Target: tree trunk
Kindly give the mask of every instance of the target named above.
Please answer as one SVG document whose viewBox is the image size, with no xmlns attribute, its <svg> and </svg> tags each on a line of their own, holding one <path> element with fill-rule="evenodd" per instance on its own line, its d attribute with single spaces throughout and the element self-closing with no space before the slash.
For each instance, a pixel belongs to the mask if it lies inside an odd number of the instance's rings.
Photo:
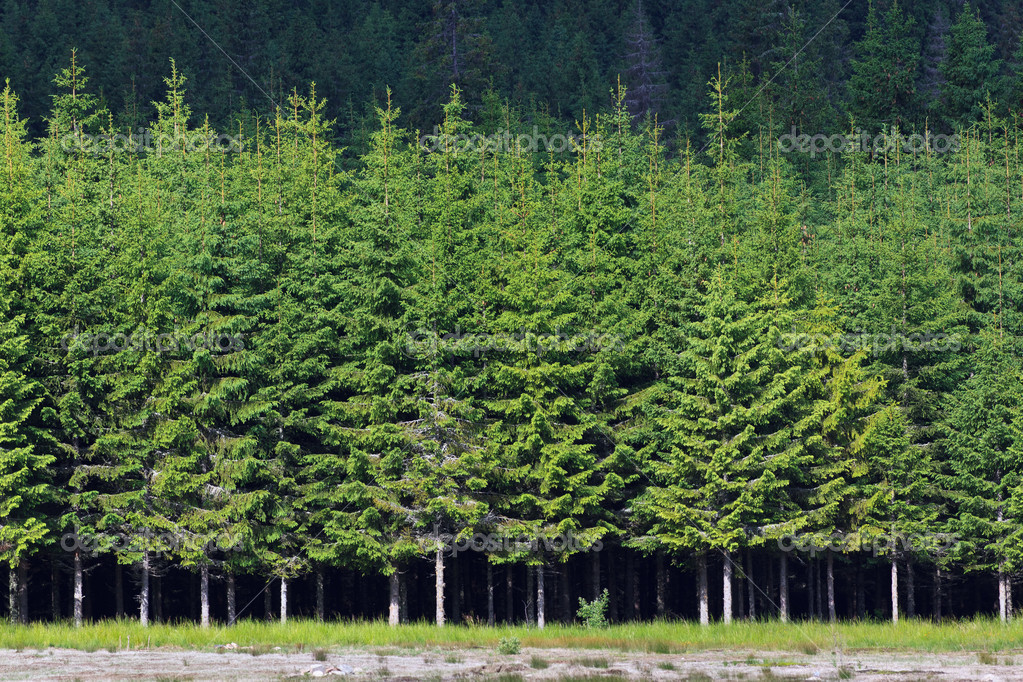
<svg viewBox="0 0 1023 682">
<path fill-rule="evenodd" d="M 808 603 L 808 615 L 812 621 L 816 616 L 816 611 L 815 607 L 816 599 L 816 594 L 815 589 L 817 585 L 815 581 L 815 560 L 812 556 L 808 561 L 807 569 Z"/>
<path fill-rule="evenodd" d="M 155 622 L 159 623 L 163 621 L 163 617 L 162 582 L 162 578 L 159 576 L 154 576 L 153 583 L 153 597 Z"/>
<path fill-rule="evenodd" d="M 150 565 L 148 552 L 144 552 L 142 558 L 142 563 L 140 575 L 139 618 L 141 626 L 147 627 L 149 623 L 150 599 Z"/>
<path fill-rule="evenodd" d="M 1013 577 L 1006 573 L 1006 621 L 1013 621 Z M 25 608 L 22 612 L 24 619 L 30 610 L 27 604 Z"/>
<path fill-rule="evenodd" d="M 536 623 L 534 571 L 527 563 L 525 566 L 526 576 L 526 623 L 531 626 Z"/>
<path fill-rule="evenodd" d="M 704 626 L 708 626 L 710 621 L 709 614 L 709 600 L 708 577 L 706 554 L 701 553 L 698 559 L 698 596 L 700 624 Z"/>
<path fill-rule="evenodd" d="M 514 607 L 513 577 L 513 564 L 505 564 L 506 588 L 506 622 L 510 624 L 514 623 L 515 618 Z"/>
<path fill-rule="evenodd" d="M 117 620 L 123 618 L 124 614 L 123 583 L 123 566 L 117 561 L 115 556 L 115 584 L 114 588 L 115 594 L 115 611 Z"/>
<path fill-rule="evenodd" d="M 858 619 L 865 619 L 866 615 L 866 597 L 862 566 L 858 561 L 856 572 L 856 591 L 857 611 L 856 615 Z"/>
<path fill-rule="evenodd" d="M 827 552 L 827 579 L 828 608 L 829 622 L 834 624 L 837 620 L 835 597 L 834 566 L 834 552 L 829 549 Z"/>
<path fill-rule="evenodd" d="M 783 552 L 780 557 L 779 562 L 779 615 L 781 622 L 789 622 L 789 589 L 787 565 L 787 553 Z"/>
<path fill-rule="evenodd" d="M 200 565 L 200 623 L 202 628 L 208 628 L 210 624 L 209 580 L 209 567 L 206 563 Z"/>
<path fill-rule="evenodd" d="M 460 562 L 458 561 L 457 554 L 454 554 L 450 566 L 450 579 L 451 611 L 450 615 L 452 622 L 456 625 L 461 622 L 461 581 L 459 576 Z"/>
<path fill-rule="evenodd" d="M 933 593 L 934 609 L 934 618 L 939 624 L 942 620 L 942 589 L 941 585 L 942 581 L 942 574 L 940 566 L 935 566 L 935 572 Z"/>
<path fill-rule="evenodd" d="M 487 601 L 488 627 L 495 627 L 495 621 L 494 587 L 493 574 L 493 565 L 488 559 L 486 568 L 487 586 Z"/>
<path fill-rule="evenodd" d="M 264 616 L 267 621 L 273 620 L 273 604 L 272 593 L 268 584 L 264 591 Z"/>
<path fill-rule="evenodd" d="M 600 552 L 592 552 L 592 583 L 593 599 L 599 598 L 601 594 L 600 577 Z"/>
<path fill-rule="evenodd" d="M 732 608 L 733 590 L 733 565 L 731 559 L 730 552 L 726 549 L 723 553 L 723 580 L 722 584 L 723 588 L 723 622 L 729 625 L 732 621 L 733 612 Z"/>
<path fill-rule="evenodd" d="M 906 578 L 907 602 L 907 618 L 915 618 L 916 614 L 915 589 L 914 575 L 913 568 L 913 564 L 911 560 L 907 558 L 906 565 Z"/>
<path fill-rule="evenodd" d="M 234 574 L 229 572 L 227 576 L 227 592 L 226 596 L 227 600 L 227 617 L 228 625 L 234 625 L 236 618 L 236 591 L 235 578 Z"/>
<path fill-rule="evenodd" d="M 53 622 L 58 622 L 61 618 L 60 591 L 60 572 L 57 564 L 55 561 L 51 567 L 51 613 Z"/>
<path fill-rule="evenodd" d="M 18 564 L 18 602 L 19 622 L 27 625 L 29 616 L 28 593 L 29 578 L 28 577 L 28 561 L 22 557 Z"/>
<path fill-rule="evenodd" d="M 318 565 L 315 575 L 316 587 L 316 615 L 317 621 L 322 622 L 325 620 L 325 571 L 323 565 Z"/>
<path fill-rule="evenodd" d="M 400 584 L 398 571 L 396 567 L 389 577 L 389 585 L 390 589 L 389 594 L 389 626 L 394 627 L 400 623 Z"/>
<path fill-rule="evenodd" d="M 399 622 L 404 623 L 408 623 L 408 582 L 403 572 L 399 572 Z"/>
<path fill-rule="evenodd" d="M 567 564 L 561 564 L 558 572 L 560 585 L 559 596 L 561 605 L 562 617 L 562 622 L 567 624 L 572 622 L 574 618 L 571 595 L 568 566 Z"/>
<path fill-rule="evenodd" d="M 640 594 L 638 575 L 635 564 L 635 553 L 630 550 L 626 550 L 626 595 L 627 605 L 626 619 L 633 620 L 638 620 L 640 617 L 639 593 Z"/>
<path fill-rule="evenodd" d="M 997 576 L 998 584 L 999 615 L 1000 621 L 1004 623 L 1008 621 L 1007 603 L 1006 576 L 1004 568 L 1004 560 L 999 563 Z"/>
<path fill-rule="evenodd" d="M 818 558 L 813 560 L 814 568 L 815 592 L 815 615 L 818 620 L 823 620 L 823 586 L 821 576 L 821 563 Z"/>
<path fill-rule="evenodd" d="M 445 593 L 444 572 L 443 549 L 437 549 L 435 557 L 435 576 L 436 580 L 435 587 L 435 618 L 437 626 L 444 626 L 445 622 L 445 608 L 444 601 Z"/>
<path fill-rule="evenodd" d="M 281 579 L 280 592 L 280 623 L 284 626 L 287 622 L 288 605 L 287 598 L 287 592 L 288 582 L 286 578 L 282 577 Z"/>
<path fill-rule="evenodd" d="M 187 580 L 188 590 L 188 597 L 185 603 L 186 603 L 189 609 L 189 619 L 194 622 L 198 622 L 200 618 L 199 611 L 199 600 L 196 593 L 196 581 L 190 573 Z"/>
<path fill-rule="evenodd" d="M 607 557 L 607 573 L 609 593 L 608 609 L 609 613 L 609 622 L 616 623 L 620 621 L 620 614 L 619 585 L 617 565 L 617 552 L 613 553 L 609 551 Z"/>
<path fill-rule="evenodd" d="M 756 621 L 756 588 L 753 575 L 753 564 L 751 551 L 747 550 L 745 554 L 748 600 L 748 616 L 750 621 Z"/>
<path fill-rule="evenodd" d="M 74 553 L 74 621 L 75 627 L 81 627 L 83 618 L 83 603 L 84 599 L 83 584 L 83 573 L 81 555 L 80 550 L 76 549 Z"/>
<path fill-rule="evenodd" d="M 666 576 L 663 553 L 659 552 L 655 555 L 656 589 L 656 613 L 658 618 L 664 618 L 666 614 Z"/>
<path fill-rule="evenodd" d="M 544 630 L 545 624 L 545 612 L 546 606 L 545 583 L 544 568 L 542 564 L 537 566 L 536 570 L 537 578 L 537 627 Z"/>
<path fill-rule="evenodd" d="M 897 624 L 899 619 L 898 602 L 898 571 L 897 562 L 893 554 L 891 565 L 891 612 L 893 624 Z"/>
<path fill-rule="evenodd" d="M 746 607 L 745 598 L 746 590 L 743 588 L 745 583 L 744 577 L 745 575 L 741 566 L 736 563 L 733 567 L 733 592 L 734 596 L 733 609 L 733 616 L 740 618 L 744 618 L 746 614 Z M 736 570 L 742 575 L 735 575 Z"/>
<path fill-rule="evenodd" d="M 20 623 L 20 618 L 19 609 L 20 611 L 18 576 L 18 569 L 12 566 L 9 570 L 9 624 L 15 625 Z"/>
</svg>

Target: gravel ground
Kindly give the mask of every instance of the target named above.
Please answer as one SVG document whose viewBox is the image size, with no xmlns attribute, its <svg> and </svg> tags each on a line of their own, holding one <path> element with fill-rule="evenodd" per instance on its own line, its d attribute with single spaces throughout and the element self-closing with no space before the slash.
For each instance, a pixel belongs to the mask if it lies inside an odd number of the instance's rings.
<svg viewBox="0 0 1023 682">
<path fill-rule="evenodd" d="M 0 680 L 218 680 L 273 680 L 320 677 L 356 680 L 452 680 L 498 678 L 504 680 L 555 680 L 567 677 L 616 678 L 651 680 L 809 680 L 850 679 L 866 681 L 923 680 L 974 681 L 1023 680 L 1023 652 L 989 657 L 967 652 L 951 654 L 848 652 L 841 655 L 824 651 L 817 654 L 707 651 L 681 655 L 650 654 L 592 650 L 527 649 L 516 655 L 501 655 L 485 649 L 435 649 L 427 651 L 387 649 L 329 651 L 321 662 L 312 653 L 252 652 L 241 648 L 233 650 L 201 651 L 166 649 L 88 652 L 60 649 L 15 651 L 0 649 Z"/>
</svg>

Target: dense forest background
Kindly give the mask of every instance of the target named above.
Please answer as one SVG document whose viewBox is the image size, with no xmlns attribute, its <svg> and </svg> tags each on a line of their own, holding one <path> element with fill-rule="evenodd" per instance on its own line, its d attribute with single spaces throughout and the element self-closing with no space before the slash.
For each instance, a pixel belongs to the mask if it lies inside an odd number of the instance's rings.
<svg viewBox="0 0 1023 682">
<path fill-rule="evenodd" d="M 460 86 L 473 120 L 482 121 L 485 94 L 514 103 L 526 117 L 547 115 L 566 125 L 608 106 L 608 92 L 620 75 L 636 99 L 637 113 L 656 112 L 675 140 L 703 135 L 698 116 L 705 111 L 706 82 L 719 66 L 757 88 L 776 76 L 757 101 L 773 101 L 776 123 L 786 132 L 791 124 L 812 132 L 845 128 L 852 113 L 865 128 L 894 116 L 921 128 L 929 115 L 932 128 L 960 124 L 963 102 L 941 90 L 943 64 L 961 59 L 978 72 L 955 76 L 972 89 L 989 88 L 1003 107 L 1020 100 L 1014 77 L 1023 61 L 1019 52 L 1023 10 L 1014 2 L 981 0 L 970 5 L 983 25 L 986 51 L 973 54 L 951 40 L 950 28 L 965 7 L 959 0 L 903 1 L 896 17 L 887 17 L 892 2 L 874 2 L 881 29 L 866 45 L 869 3 L 768 1 L 570 0 L 491 0 L 277 1 L 180 3 L 116 0 L 7 2 L 0 7 L 0 64 L 17 89 L 33 135 L 41 134 L 51 100 L 51 81 L 74 47 L 90 70 L 92 89 L 120 127 L 133 128 L 151 120 L 161 96 L 168 59 L 174 58 L 190 84 L 190 104 L 220 129 L 231 128 L 237 112 L 253 109 L 265 112 L 284 104 L 291 89 L 315 81 L 343 146 L 364 142 L 389 86 L 403 107 L 403 125 L 428 132 L 437 123 L 452 80 Z"/>
<path fill-rule="evenodd" d="M 137 615 L 140 619 L 341 616 L 476 622 L 573 620 L 579 600 L 608 592 L 610 618 L 891 618 L 1013 614 L 1013 590 L 1023 570 L 1023 262 L 1020 255 L 1021 10 L 1011 3 L 676 3 L 648 2 L 210 3 L 182 9 L 161 3 L 4 3 L 0 17 L 0 102 L 0 556 L 9 568 L 7 612 L 11 621 Z"/>
</svg>

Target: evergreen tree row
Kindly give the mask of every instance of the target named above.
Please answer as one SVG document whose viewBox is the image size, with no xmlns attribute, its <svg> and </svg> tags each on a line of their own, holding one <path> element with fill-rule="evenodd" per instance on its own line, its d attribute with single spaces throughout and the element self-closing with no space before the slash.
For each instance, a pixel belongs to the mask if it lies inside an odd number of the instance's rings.
<svg viewBox="0 0 1023 682">
<path fill-rule="evenodd" d="M 217 131 L 190 110 L 185 79 L 174 64 L 146 130 L 116 128 L 76 57 L 57 76 L 45 137 L 30 139 L 12 86 L 3 89 L 0 143 L 0 556 L 10 570 L 8 609 L 12 622 L 39 613 L 29 585 L 51 585 L 52 616 L 87 619 L 89 592 L 112 593 L 120 616 L 128 594 L 142 623 L 161 617 L 160 580 L 185 579 L 202 623 L 251 615 L 249 599 L 279 589 L 279 613 L 336 613 L 332 584 L 383 596 L 360 613 L 402 619 L 512 618 L 573 618 L 572 598 L 612 587 L 613 617 L 866 617 L 933 616 L 1012 611 L 1012 588 L 1023 567 L 1023 366 L 1019 213 L 1023 200 L 1018 121 L 987 100 L 980 122 L 958 128 L 955 150 L 909 152 L 902 146 L 832 153 L 811 162 L 826 189 L 808 188 L 801 155 L 783 154 L 772 129 L 739 118 L 731 80 L 714 78 L 702 121 L 708 147 L 668 158 L 659 127 L 634 128 L 628 92 L 618 87 L 606 111 L 554 135 L 571 135 L 568 150 L 544 149 L 508 105 L 497 112 L 515 136 L 480 137 L 457 86 L 450 91 L 437 134 L 427 138 L 398 124 L 400 110 L 387 96 L 365 154 L 353 159 L 337 146 L 317 88 L 291 95 L 274 117 L 239 116 L 230 131 Z M 308 585 L 316 597 L 289 606 L 288 585 Z"/>
</svg>

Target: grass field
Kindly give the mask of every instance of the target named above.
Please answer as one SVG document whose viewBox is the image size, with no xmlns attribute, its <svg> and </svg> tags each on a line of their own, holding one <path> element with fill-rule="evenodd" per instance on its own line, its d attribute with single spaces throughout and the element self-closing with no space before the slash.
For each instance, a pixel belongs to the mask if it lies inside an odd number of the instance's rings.
<svg viewBox="0 0 1023 682">
<path fill-rule="evenodd" d="M 594 631 L 578 626 L 549 625 L 545 630 L 522 627 L 435 626 L 424 622 L 392 628 L 384 622 L 322 622 L 294 619 L 285 624 L 243 620 L 231 627 L 217 626 L 204 630 L 193 624 L 159 624 L 144 628 L 134 621 L 106 620 L 76 628 L 69 624 L 0 625 L 0 649 L 70 648 L 91 651 L 167 647 L 211 651 L 218 645 L 232 643 L 264 652 L 278 646 L 285 652 L 341 647 L 372 647 L 411 651 L 429 648 L 456 649 L 496 649 L 501 638 L 517 637 L 523 647 L 597 649 L 672 654 L 708 650 L 792 651 L 812 654 L 821 651 L 916 651 L 931 652 L 970 651 L 999 653 L 1023 650 L 1023 620 L 1004 625 L 993 619 L 955 621 L 938 624 L 920 620 L 905 620 L 896 625 L 875 622 L 843 623 L 833 627 L 823 623 L 740 622 L 727 626 L 718 623 L 705 628 L 693 623 L 665 621 L 618 625 Z"/>
</svg>

